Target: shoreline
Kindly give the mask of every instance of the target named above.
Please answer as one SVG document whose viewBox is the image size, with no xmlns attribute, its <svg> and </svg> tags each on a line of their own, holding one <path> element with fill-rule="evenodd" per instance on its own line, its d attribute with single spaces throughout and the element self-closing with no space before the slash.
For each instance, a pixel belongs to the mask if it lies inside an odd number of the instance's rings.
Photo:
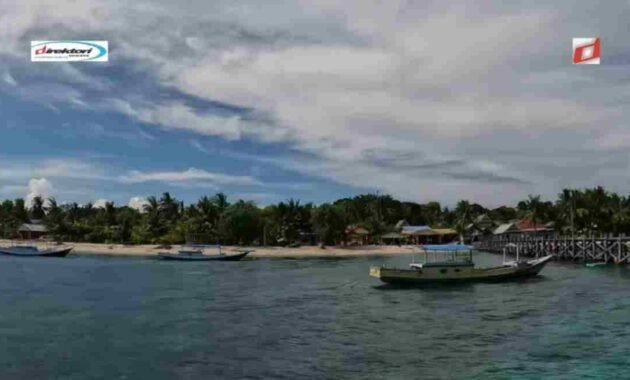
<svg viewBox="0 0 630 380">
<path fill-rule="evenodd" d="M 227 253 L 241 249 L 253 249 L 249 256 L 255 258 L 341 258 L 409 254 L 413 252 L 412 246 L 366 245 L 367 246 L 343 247 L 327 247 L 323 250 L 318 246 L 302 246 L 297 248 L 277 247 L 253 247 L 223 246 L 222 250 Z M 176 253 L 182 246 L 173 244 L 170 249 L 158 248 L 159 244 L 135 245 L 92 243 L 63 243 L 75 247 L 70 254 L 83 255 L 133 257 L 156 257 L 159 252 Z M 0 245 L 8 245 L 13 243 L 9 240 L 0 240 Z M 40 246 L 47 243 L 35 243 Z"/>
</svg>

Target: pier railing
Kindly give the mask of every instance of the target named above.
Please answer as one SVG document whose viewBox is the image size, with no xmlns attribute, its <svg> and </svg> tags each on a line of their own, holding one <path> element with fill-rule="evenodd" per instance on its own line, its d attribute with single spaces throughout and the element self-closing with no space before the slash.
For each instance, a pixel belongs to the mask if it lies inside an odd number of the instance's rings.
<svg viewBox="0 0 630 380">
<path fill-rule="evenodd" d="M 592 237 L 568 238 L 546 238 L 524 237 L 526 238 L 494 239 L 487 239 L 473 244 L 477 249 L 494 253 L 503 253 L 504 248 L 508 254 L 516 255 L 517 249 L 521 257 L 540 257 L 552 254 L 559 260 L 614 262 L 618 264 L 630 263 L 630 237 L 619 237 L 597 238 Z"/>
</svg>

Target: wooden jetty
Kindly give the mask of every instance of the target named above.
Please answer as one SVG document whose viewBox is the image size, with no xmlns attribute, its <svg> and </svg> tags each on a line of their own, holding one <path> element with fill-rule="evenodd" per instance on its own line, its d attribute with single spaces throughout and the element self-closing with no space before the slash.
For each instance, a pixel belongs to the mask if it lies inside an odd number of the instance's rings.
<svg viewBox="0 0 630 380">
<path fill-rule="evenodd" d="M 539 238 L 529 237 L 527 238 L 501 239 L 489 239 L 474 243 L 476 249 L 488 252 L 502 254 L 505 248 L 508 254 L 516 255 L 517 249 L 520 256 L 529 257 L 541 257 L 552 254 L 556 260 L 566 260 L 590 262 L 612 262 L 618 264 L 630 264 L 630 237 L 619 237 L 597 238 L 593 237 L 567 238 Z"/>
</svg>

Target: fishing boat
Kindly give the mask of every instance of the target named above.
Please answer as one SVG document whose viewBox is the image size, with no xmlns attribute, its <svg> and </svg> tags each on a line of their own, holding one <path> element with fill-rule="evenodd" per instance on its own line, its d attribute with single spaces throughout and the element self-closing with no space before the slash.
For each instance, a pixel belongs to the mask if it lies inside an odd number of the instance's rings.
<svg viewBox="0 0 630 380">
<path fill-rule="evenodd" d="M 65 245 L 53 245 L 40 248 L 38 245 L 30 244 L 22 244 L 18 243 L 11 246 L 0 247 L 0 254 L 15 256 L 30 257 L 65 257 L 72 251 L 73 247 Z"/>
<path fill-rule="evenodd" d="M 445 245 L 424 245 L 419 247 L 424 260 L 418 263 L 412 259 L 409 269 L 401 269 L 382 267 L 370 267 L 369 275 L 378 278 L 385 283 L 400 284 L 440 284 L 449 283 L 507 281 L 522 278 L 536 276 L 551 259 L 552 255 L 528 261 L 522 261 L 518 260 L 509 262 L 505 261 L 500 266 L 485 268 L 476 268 L 473 259 L 473 247 L 462 244 L 449 244 Z"/>
<path fill-rule="evenodd" d="M 235 253 L 227 253 L 223 251 L 221 245 L 205 245 L 198 244 L 192 245 L 185 246 L 176 253 L 160 252 L 158 253 L 159 257 L 165 260 L 192 261 L 239 261 L 253 251 L 251 250 L 236 250 Z M 217 249 L 217 253 L 213 254 L 205 254 L 205 249 L 210 249 Z"/>
</svg>

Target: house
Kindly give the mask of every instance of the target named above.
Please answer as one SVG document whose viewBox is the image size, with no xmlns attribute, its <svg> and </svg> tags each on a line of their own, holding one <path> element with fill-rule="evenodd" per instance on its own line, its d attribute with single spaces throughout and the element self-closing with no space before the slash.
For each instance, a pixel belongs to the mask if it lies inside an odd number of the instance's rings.
<svg viewBox="0 0 630 380">
<path fill-rule="evenodd" d="M 424 230 L 420 231 L 413 235 L 416 237 L 416 244 L 441 244 L 453 242 L 460 240 L 457 231 L 449 228 L 429 228 L 428 230 Z"/>
<path fill-rule="evenodd" d="M 397 232 L 391 232 L 383 235 L 381 235 L 381 239 L 384 244 L 389 245 L 401 245 L 405 238 L 405 236 Z"/>
<path fill-rule="evenodd" d="M 486 214 L 483 214 L 476 217 L 471 223 L 466 226 L 466 236 L 468 240 L 475 241 L 479 240 L 485 236 L 492 235 L 497 226 L 493 220 Z"/>
<path fill-rule="evenodd" d="M 348 225 L 345 230 L 346 236 L 346 241 L 348 245 L 364 245 L 368 244 L 368 241 L 370 232 L 365 228 L 361 227 L 357 225 Z"/>
<path fill-rule="evenodd" d="M 30 223 L 25 223 L 21 225 L 18 229 L 18 233 L 21 239 L 30 240 L 40 239 L 48 234 L 47 228 L 39 221 L 33 221 Z"/>
<path fill-rule="evenodd" d="M 530 219 L 524 218 L 519 220 L 513 221 L 499 225 L 493 232 L 494 235 L 499 237 L 508 239 L 530 237 L 543 237 L 553 233 L 553 224 L 549 223 L 533 223 Z"/>
</svg>

